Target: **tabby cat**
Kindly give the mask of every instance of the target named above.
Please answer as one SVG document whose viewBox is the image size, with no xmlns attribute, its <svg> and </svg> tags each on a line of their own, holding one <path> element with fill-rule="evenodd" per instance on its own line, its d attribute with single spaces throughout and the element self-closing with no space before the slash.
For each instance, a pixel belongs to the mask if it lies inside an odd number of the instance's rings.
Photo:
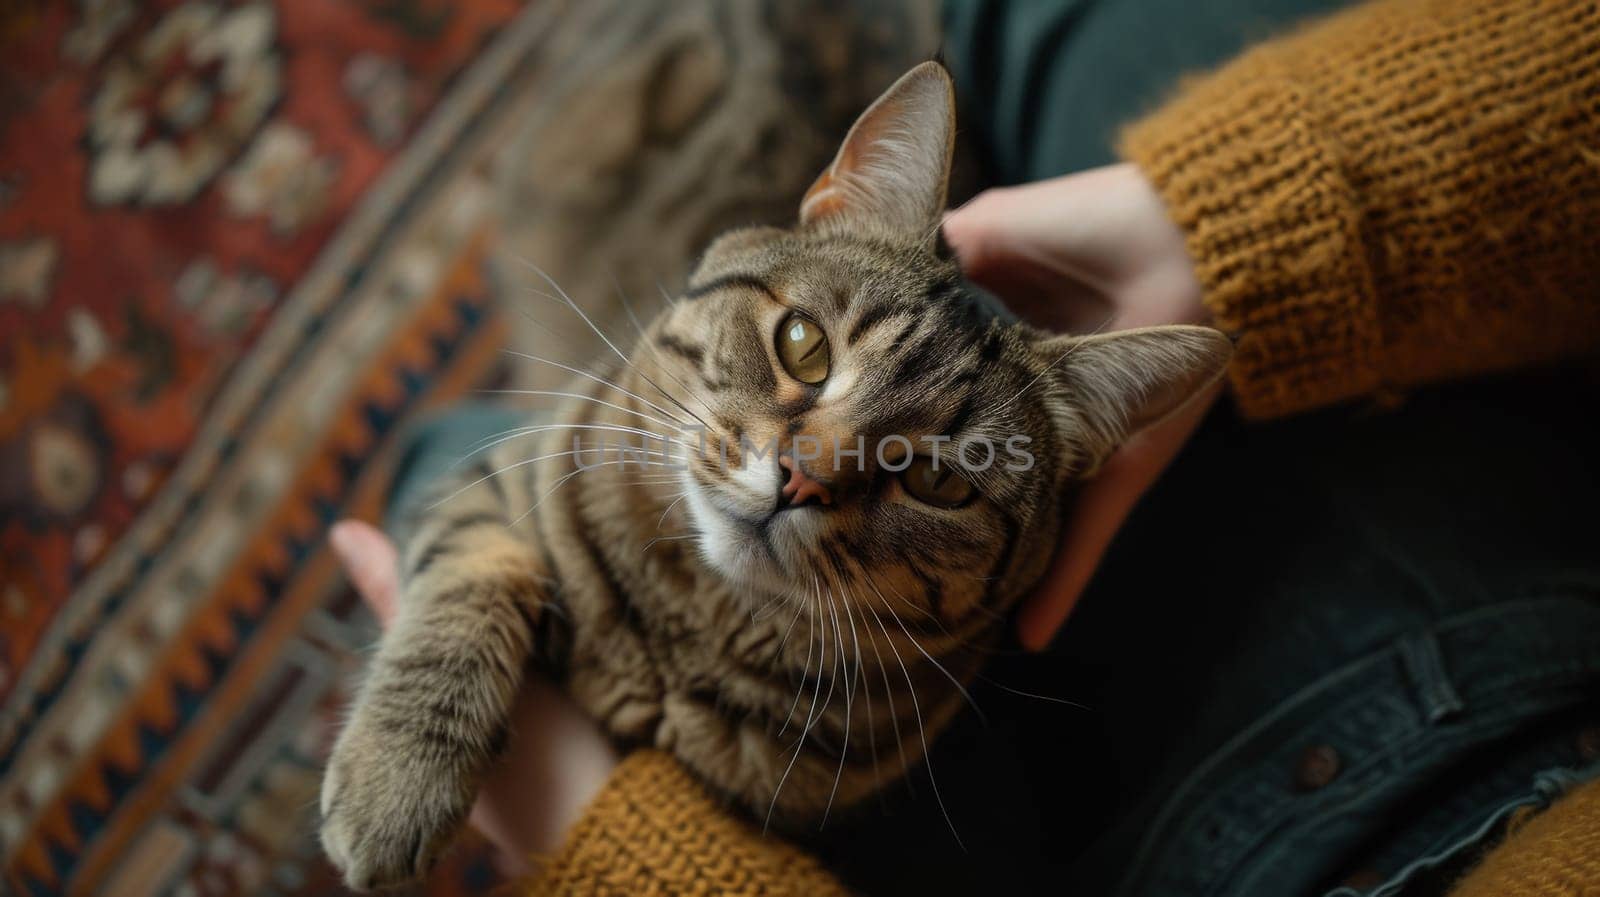
<svg viewBox="0 0 1600 897">
<path fill-rule="evenodd" d="M 662 747 L 760 822 L 813 822 L 900 777 L 951 719 L 1008 609 L 1041 575 L 1061 530 L 1063 497 L 1131 432 L 1166 413 L 1219 376 L 1231 348 L 1213 329 L 1172 326 L 1084 337 L 1047 335 L 996 310 L 965 282 L 939 234 L 954 137 L 953 87 L 943 67 L 925 62 L 902 77 L 857 120 L 832 163 L 804 197 L 796 227 L 739 229 L 711 243 L 681 296 L 646 328 L 631 357 L 578 380 L 556 418 L 503 435 L 417 513 L 402 544 L 403 598 L 335 748 L 322 786 L 323 845 L 355 888 L 393 884 L 422 874 L 464 819 L 485 766 L 506 744 L 508 711 L 530 665 L 555 679 L 621 743 Z"/>
</svg>

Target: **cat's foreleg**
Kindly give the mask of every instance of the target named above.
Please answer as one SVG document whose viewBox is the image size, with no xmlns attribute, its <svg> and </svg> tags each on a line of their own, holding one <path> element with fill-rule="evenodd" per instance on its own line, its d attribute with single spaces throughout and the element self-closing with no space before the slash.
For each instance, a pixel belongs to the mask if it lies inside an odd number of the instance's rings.
<svg viewBox="0 0 1600 897">
<path fill-rule="evenodd" d="M 508 529 L 507 498 L 496 485 L 485 481 L 458 491 L 419 518 L 402 554 L 402 593 L 396 618 L 382 640 L 326 769 L 321 797 L 322 839 L 326 852 L 353 888 L 365 889 L 401 883 L 422 876 L 464 822 L 485 767 L 504 747 L 510 710 L 523 680 L 540 615 L 549 613 L 547 584 L 530 544 Z"/>
</svg>

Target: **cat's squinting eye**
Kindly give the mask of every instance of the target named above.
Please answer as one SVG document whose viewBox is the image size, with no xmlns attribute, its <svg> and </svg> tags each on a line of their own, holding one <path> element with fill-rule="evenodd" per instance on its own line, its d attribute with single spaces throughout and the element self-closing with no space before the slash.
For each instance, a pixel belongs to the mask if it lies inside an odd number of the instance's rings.
<svg viewBox="0 0 1600 897">
<path fill-rule="evenodd" d="M 776 338 L 776 353 L 780 362 L 786 371 L 796 379 L 809 385 L 818 385 L 828 377 L 831 358 L 827 337 L 815 322 L 797 314 L 790 314 L 780 323 Z"/>
<path fill-rule="evenodd" d="M 932 457 L 919 455 L 899 474 L 903 485 L 911 496 L 927 504 L 943 508 L 954 508 L 963 505 L 972 498 L 975 490 L 971 484 L 957 473 L 949 463 L 941 463 L 935 471 Z"/>
</svg>

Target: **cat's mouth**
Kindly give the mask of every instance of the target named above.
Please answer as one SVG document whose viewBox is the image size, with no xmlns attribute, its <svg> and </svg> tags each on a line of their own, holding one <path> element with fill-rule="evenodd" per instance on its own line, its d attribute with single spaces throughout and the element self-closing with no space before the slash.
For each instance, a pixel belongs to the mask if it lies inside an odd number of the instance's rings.
<svg viewBox="0 0 1600 897">
<path fill-rule="evenodd" d="M 730 520 L 734 527 L 745 535 L 765 553 L 774 565 L 782 568 L 783 564 L 777 554 L 770 536 L 771 527 L 775 518 L 771 516 L 763 518 L 753 518 L 722 512 Z"/>
<path fill-rule="evenodd" d="M 695 523 L 701 553 L 710 566 L 735 583 L 769 592 L 791 592 L 802 579 L 795 572 L 805 534 L 812 522 L 810 516 L 820 512 L 807 508 L 753 514 L 728 507 L 693 477 L 687 477 L 686 506 Z"/>
</svg>

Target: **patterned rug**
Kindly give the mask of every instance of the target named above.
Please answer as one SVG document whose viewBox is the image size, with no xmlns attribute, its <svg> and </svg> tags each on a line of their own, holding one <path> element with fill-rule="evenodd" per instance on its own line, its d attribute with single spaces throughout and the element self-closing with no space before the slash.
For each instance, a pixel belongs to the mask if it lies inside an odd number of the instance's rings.
<svg viewBox="0 0 1600 897">
<path fill-rule="evenodd" d="M 503 334 L 485 254 L 494 230 L 485 158 L 511 87 L 526 80 L 545 11 L 508 0 L 284 0 L 230 3 L 90 0 L 6 11 L 0 32 L 0 741 L 0 892 L 24 894 L 302 894 L 339 892 L 311 837 L 320 762 L 349 671 L 371 634 L 322 545 L 326 525 L 343 515 L 375 516 L 387 450 L 398 428 L 424 407 L 457 396 L 492 376 Z M 480 848 L 456 853 L 428 893 L 480 893 L 493 877 Z"/>
<path fill-rule="evenodd" d="M 785 220 L 860 108 L 937 42 L 932 0 L 537 0 L 524 8 L 517 0 L 43 0 L 0 4 L 0 864 L 0 894 L 301 895 L 344 893 L 314 840 L 319 773 L 353 674 L 375 631 L 323 545 L 328 524 L 347 515 L 377 520 L 398 434 L 421 413 L 493 381 L 546 385 L 550 370 L 502 370 L 504 342 L 583 365 L 602 349 L 592 333 L 528 296 L 534 259 L 621 339 L 620 296 L 647 297 L 676 282 L 709 235 L 732 224 Z M 498 881 L 484 843 L 469 836 L 419 892 L 480 895 Z"/>
</svg>

